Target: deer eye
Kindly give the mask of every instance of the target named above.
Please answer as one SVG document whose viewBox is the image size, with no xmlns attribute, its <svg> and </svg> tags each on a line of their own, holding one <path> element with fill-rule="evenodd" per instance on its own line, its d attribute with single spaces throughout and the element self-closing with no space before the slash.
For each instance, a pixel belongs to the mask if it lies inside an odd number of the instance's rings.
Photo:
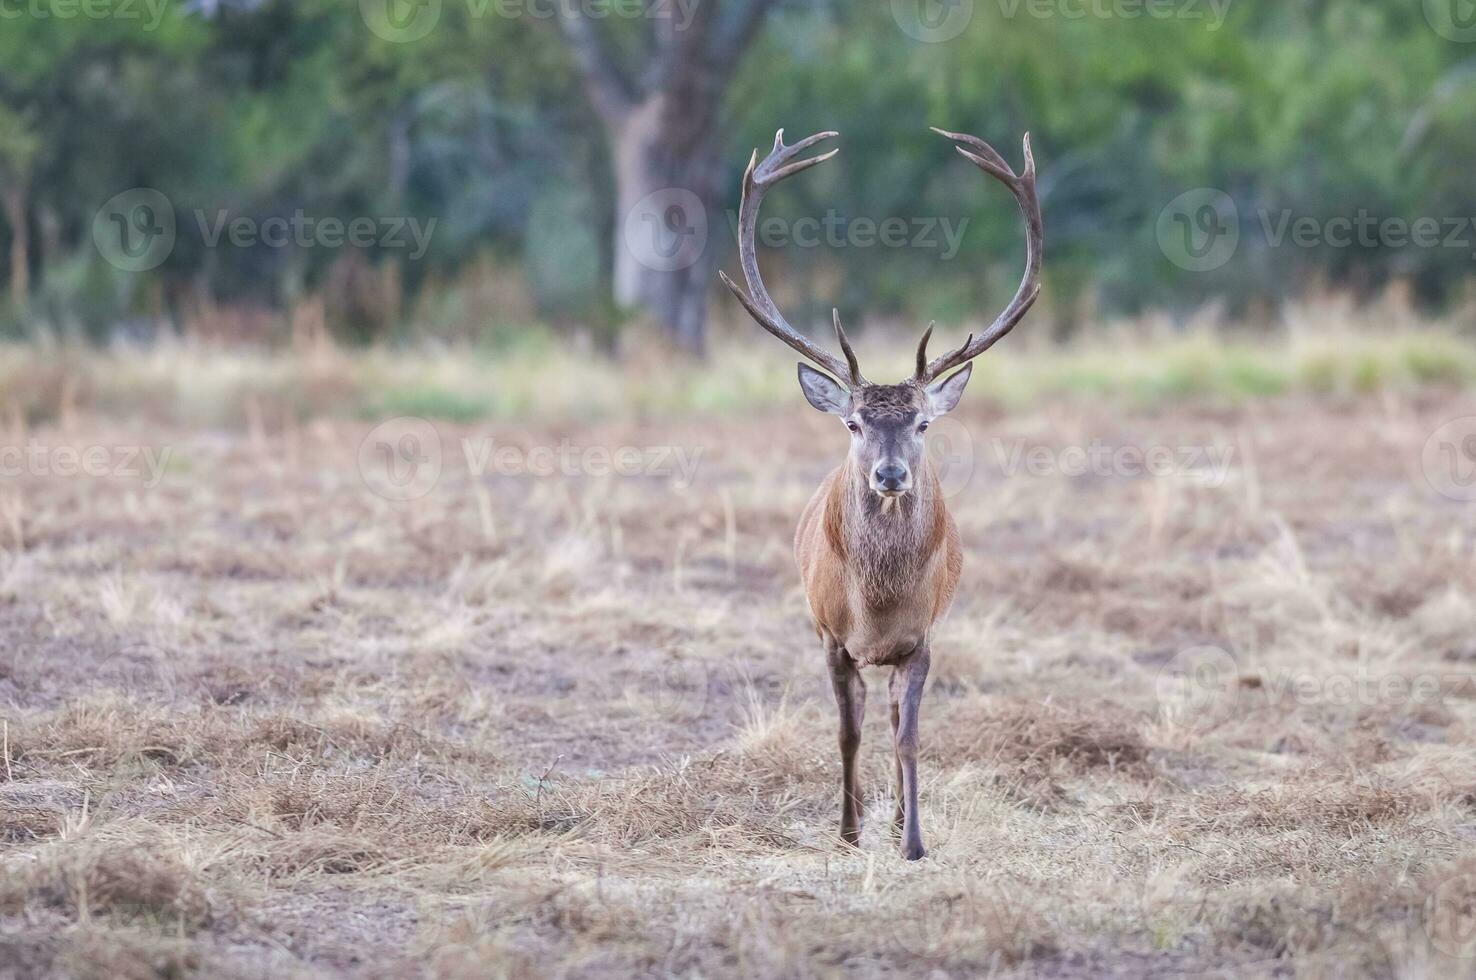
<svg viewBox="0 0 1476 980">
<path fill-rule="evenodd" d="M 917 431 L 920 433 L 926 431 L 929 425 L 929 421 L 925 420 L 919 424 Z"/>
<path fill-rule="evenodd" d="M 860 431 L 859 425 L 855 422 L 851 420 L 846 420 L 845 425 L 851 432 L 855 433 Z"/>
</svg>

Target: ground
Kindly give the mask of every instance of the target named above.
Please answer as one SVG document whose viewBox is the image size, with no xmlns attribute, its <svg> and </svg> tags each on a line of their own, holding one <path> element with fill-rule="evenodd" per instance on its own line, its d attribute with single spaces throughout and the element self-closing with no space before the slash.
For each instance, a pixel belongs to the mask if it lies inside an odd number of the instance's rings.
<svg viewBox="0 0 1476 980">
<path fill-rule="evenodd" d="M 1427 384 L 1364 393 L 1287 391 L 1254 399 L 1042 396 L 1007 406 L 976 389 L 934 445 L 966 549 L 964 582 L 938 634 L 921 723 L 923 862 L 903 862 L 888 834 L 891 762 L 883 669 L 866 673 L 871 698 L 862 755 L 868 804 L 861 848 L 838 844 L 839 768 L 833 703 L 790 553 L 793 526 L 809 494 L 845 450 L 845 434 L 791 393 L 747 412 L 418 423 L 264 412 L 237 423 L 135 422 L 97 406 L 46 417 L 9 416 L 4 444 L 44 446 L 0 486 L 0 977 L 775 976 L 1476 976 L 1476 684 L 1476 510 L 1422 450 L 1452 420 L 1476 414 L 1467 387 Z M 97 473 L 70 475 L 61 447 L 106 447 Z"/>
</svg>

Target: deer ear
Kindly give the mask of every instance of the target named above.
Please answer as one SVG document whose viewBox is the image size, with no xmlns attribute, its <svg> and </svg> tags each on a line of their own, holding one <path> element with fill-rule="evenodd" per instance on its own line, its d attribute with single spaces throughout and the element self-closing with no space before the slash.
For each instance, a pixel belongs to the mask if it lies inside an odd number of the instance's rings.
<svg viewBox="0 0 1476 980">
<path fill-rule="evenodd" d="M 846 389 L 830 377 L 800 362 L 798 366 L 798 378 L 800 386 L 806 398 L 813 407 L 823 412 L 843 416 L 848 413 L 850 398 Z"/>
<path fill-rule="evenodd" d="M 961 370 L 942 380 L 928 386 L 927 391 L 934 416 L 945 415 L 956 407 L 970 378 L 973 363 L 969 363 Z"/>
</svg>

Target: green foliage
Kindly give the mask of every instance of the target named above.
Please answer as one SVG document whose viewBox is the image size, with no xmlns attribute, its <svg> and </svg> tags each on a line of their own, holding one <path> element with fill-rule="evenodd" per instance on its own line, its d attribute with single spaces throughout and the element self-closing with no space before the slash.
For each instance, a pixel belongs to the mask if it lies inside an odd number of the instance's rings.
<svg viewBox="0 0 1476 980">
<path fill-rule="evenodd" d="M 408 415 L 432 419 L 444 419 L 455 422 L 468 422 L 486 417 L 489 413 L 489 402 L 483 399 L 470 398 L 443 388 L 426 385 L 409 388 L 396 388 L 385 391 L 377 403 L 366 413 L 369 417 L 382 418 Z"/>
<path fill-rule="evenodd" d="M 860 219 L 950 222 L 961 231 L 955 250 L 912 223 L 904 246 L 867 245 L 847 231 L 838 244 L 776 247 L 801 320 L 824 316 L 829 305 L 917 322 L 995 308 L 1013 290 L 1020 263 L 1018 218 L 1006 194 L 960 161 L 926 125 L 976 132 L 1018 163 L 1020 133 L 1032 130 L 1041 170 L 1048 235 L 1047 299 L 1065 327 L 1082 310 L 1190 309 L 1220 297 L 1235 306 L 1296 293 L 1305 282 L 1342 284 L 1371 293 L 1398 276 L 1432 305 L 1451 300 L 1471 274 L 1471 248 L 1268 244 L 1266 229 L 1282 216 L 1464 219 L 1475 217 L 1476 63 L 1470 48 L 1441 38 L 1414 4 L 1361 0 L 1182 4 L 1171 18 L 1122 15 L 1138 5 L 977 2 L 965 31 L 939 44 L 917 41 L 898 28 L 894 4 L 827 4 L 799 0 L 779 5 L 728 94 L 727 210 L 735 210 L 742 163 L 783 124 L 791 136 L 833 127 L 843 133 L 839 160 L 774 193 L 769 215 L 830 217 L 851 231 Z M 161 20 L 119 16 L 9 19 L 0 38 L 0 176 L 30 176 L 34 316 L 53 331 L 102 337 L 133 316 L 181 321 L 200 300 L 287 312 L 307 297 L 326 295 L 330 326 L 345 338 L 383 335 L 356 298 L 333 300 L 360 265 L 391 265 L 401 297 L 380 297 L 386 310 L 409 310 L 429 284 L 450 282 L 491 253 L 524 276 L 542 317 L 616 324 L 601 302 L 618 230 L 606 146 L 555 23 L 528 12 L 551 6 L 443 3 L 440 22 L 424 38 L 402 44 L 376 36 L 351 0 L 265 0 L 162 7 Z M 358 250 L 310 245 L 213 246 L 202 230 L 219 215 L 258 222 L 301 212 L 319 219 L 417 217 L 438 222 L 423 256 L 379 242 Z M 90 240 L 101 203 L 135 186 L 162 190 L 178 213 L 178 241 L 164 264 L 116 284 Z M 1193 188 L 1219 188 L 1237 205 L 1242 240 L 1234 256 L 1210 271 L 1188 272 L 1165 257 L 1154 229 L 1166 204 Z M 710 216 L 711 248 L 732 252 L 731 214 Z M 619 20 L 606 26 L 619 47 L 649 25 Z M 0 254 L 14 231 L 0 226 Z M 1410 367 L 1440 375 L 1439 363 Z"/>
<path fill-rule="evenodd" d="M 928 44 L 897 35 L 886 10 L 854 14 L 811 64 L 795 59 L 798 83 L 775 84 L 773 68 L 796 56 L 783 32 L 771 32 L 767 51 L 755 57 L 744 90 L 749 141 L 759 142 L 772 119 L 783 119 L 796 131 L 823 125 L 843 132 L 842 172 L 811 181 L 806 211 L 831 201 L 846 214 L 962 215 L 970 221 L 960 256 L 949 265 L 923 250 L 855 250 L 842 258 L 848 298 L 931 317 L 935 280 L 957 283 L 959 268 L 974 269 L 972 306 L 988 308 L 1010 294 L 1018 266 L 1018 218 L 1005 195 L 929 140 L 924 124 L 976 132 L 1017 162 L 1019 133 L 1031 129 L 1041 166 L 1048 237 L 1048 296 L 1064 304 L 1085 289 L 1109 309 L 1190 308 L 1221 296 L 1238 305 L 1294 293 L 1308 280 L 1338 282 L 1372 292 L 1393 276 L 1411 276 L 1425 301 L 1445 301 L 1471 272 L 1470 249 L 1267 245 L 1264 224 L 1282 213 L 1324 221 L 1365 211 L 1381 218 L 1467 219 L 1476 214 L 1476 192 L 1458 161 L 1469 158 L 1476 120 L 1476 73 L 1466 51 L 1436 35 L 1413 4 L 1402 7 L 1367 0 L 1333 3 L 1236 2 L 1223 26 L 1188 18 L 1026 16 L 1023 4 L 977 4 L 967 30 L 948 43 Z M 1241 243 L 1233 258 L 1209 272 L 1188 272 L 1167 260 L 1154 234 L 1158 213 L 1179 194 L 1203 186 L 1225 191 L 1239 208 Z M 1113 9 L 1112 5 L 1071 4 L 1074 10 Z M 1210 17 L 1209 4 L 1188 9 Z"/>
<path fill-rule="evenodd" d="M 41 148 L 41 141 L 29 119 L 0 104 L 0 177 L 9 182 L 25 182 L 29 180 L 32 168 Z"/>
</svg>

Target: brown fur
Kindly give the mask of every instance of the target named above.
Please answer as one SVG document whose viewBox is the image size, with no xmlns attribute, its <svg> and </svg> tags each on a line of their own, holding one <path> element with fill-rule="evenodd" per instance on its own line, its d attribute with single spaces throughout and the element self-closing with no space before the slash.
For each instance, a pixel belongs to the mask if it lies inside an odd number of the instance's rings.
<svg viewBox="0 0 1476 980">
<path fill-rule="evenodd" d="M 822 640 L 834 642 L 862 664 L 886 664 L 926 643 L 933 625 L 947 612 L 962 572 L 962 554 L 958 534 L 931 466 L 925 464 L 915 492 L 888 502 L 877 497 L 849 461 L 831 472 L 810 500 L 801 517 L 795 539 L 796 557 L 814 624 Z"/>
</svg>

